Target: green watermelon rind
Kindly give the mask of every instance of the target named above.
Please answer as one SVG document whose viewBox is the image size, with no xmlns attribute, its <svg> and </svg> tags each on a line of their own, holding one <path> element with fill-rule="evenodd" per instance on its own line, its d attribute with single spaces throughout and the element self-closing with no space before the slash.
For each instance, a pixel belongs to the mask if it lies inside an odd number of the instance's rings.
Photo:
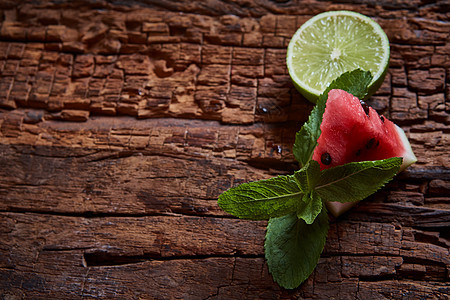
<svg viewBox="0 0 450 300">
<path fill-rule="evenodd" d="M 404 147 L 404 153 L 401 157 L 403 158 L 403 161 L 399 171 L 400 172 L 404 170 L 408 167 L 416 162 L 417 162 L 417 158 L 414 153 L 411 147 L 411 145 L 404 131 L 398 125 L 394 124 L 398 135 L 401 140 L 402 144 Z"/>
</svg>

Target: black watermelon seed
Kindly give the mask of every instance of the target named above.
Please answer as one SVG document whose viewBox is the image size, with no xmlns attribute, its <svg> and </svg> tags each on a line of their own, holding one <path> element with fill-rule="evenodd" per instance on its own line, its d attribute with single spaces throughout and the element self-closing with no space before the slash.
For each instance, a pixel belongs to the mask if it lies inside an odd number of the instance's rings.
<svg viewBox="0 0 450 300">
<path fill-rule="evenodd" d="M 370 149 L 374 146 L 375 142 L 375 138 L 371 138 L 367 143 L 366 145 L 366 149 Z"/>
<path fill-rule="evenodd" d="M 375 145 L 375 149 L 376 148 L 378 147 L 380 143 L 378 139 Z"/>
<path fill-rule="evenodd" d="M 362 149 L 358 149 L 355 154 L 356 156 L 360 156 Z"/>
<path fill-rule="evenodd" d="M 384 116 L 380 116 L 380 118 L 382 122 L 383 124 L 385 120 Z"/>
<path fill-rule="evenodd" d="M 360 100 L 360 103 L 364 111 L 369 118 L 369 111 L 370 113 L 369 107 L 364 101 Z"/>
<path fill-rule="evenodd" d="M 321 155 L 321 160 L 322 164 L 326 165 L 330 165 L 332 161 L 332 159 L 329 153 L 327 152 L 326 152 Z"/>
</svg>

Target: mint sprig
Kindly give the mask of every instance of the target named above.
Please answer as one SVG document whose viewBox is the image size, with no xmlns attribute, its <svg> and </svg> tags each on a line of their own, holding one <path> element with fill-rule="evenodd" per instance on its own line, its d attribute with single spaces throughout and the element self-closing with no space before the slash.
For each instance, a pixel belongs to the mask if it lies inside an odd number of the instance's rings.
<svg viewBox="0 0 450 300">
<path fill-rule="evenodd" d="M 342 89 L 361 99 L 367 95 L 368 85 L 372 79 L 370 72 L 355 70 L 343 74 L 331 83 L 319 99 L 308 120 L 296 135 L 293 153 L 302 168 L 293 174 L 239 185 L 226 191 L 219 196 L 218 203 L 221 208 L 231 214 L 240 218 L 256 220 L 269 219 L 265 242 L 265 256 L 271 273 L 275 281 L 285 288 L 296 288 L 313 272 L 324 246 L 328 230 L 328 217 L 324 203 L 328 201 L 353 202 L 362 200 L 376 191 L 393 178 L 398 171 L 402 162 L 402 158 L 393 158 L 382 160 L 350 163 L 321 171 L 318 162 L 311 159 L 321 132 L 320 127 L 325 109 L 329 90 L 334 89 Z"/>
</svg>

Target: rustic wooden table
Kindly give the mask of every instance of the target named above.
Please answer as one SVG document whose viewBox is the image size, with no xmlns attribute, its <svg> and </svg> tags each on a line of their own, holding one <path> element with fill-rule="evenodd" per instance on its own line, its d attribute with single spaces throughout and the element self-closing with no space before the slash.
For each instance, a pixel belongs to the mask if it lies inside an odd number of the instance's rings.
<svg viewBox="0 0 450 300">
<path fill-rule="evenodd" d="M 0 294 L 3 299 L 37 298 L 210 299 L 449 299 L 450 259 L 450 167 L 449 156 L 450 38 L 449 5 L 447 1 L 354 1 L 362 4 L 334 4 L 329 1 L 171 1 L 82 1 L 2 1 L 0 7 Z M 273 282 L 264 260 L 263 243 L 266 223 L 234 219 L 219 209 L 216 200 L 221 192 L 238 183 L 289 173 L 297 168 L 291 150 L 295 132 L 301 127 L 312 107 L 292 86 L 285 64 L 286 47 L 293 32 L 310 17 L 326 10 L 351 9 L 373 17 L 384 28 L 391 42 L 391 62 L 388 76 L 370 104 L 405 129 L 419 161 L 380 191 L 332 223 L 325 250 L 313 275 L 299 289 L 287 291 Z"/>
</svg>

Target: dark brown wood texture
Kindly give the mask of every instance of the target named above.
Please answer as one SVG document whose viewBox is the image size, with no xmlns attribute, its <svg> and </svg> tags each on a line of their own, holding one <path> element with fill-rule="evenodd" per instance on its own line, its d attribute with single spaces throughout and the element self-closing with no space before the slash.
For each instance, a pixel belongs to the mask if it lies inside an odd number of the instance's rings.
<svg viewBox="0 0 450 300">
<path fill-rule="evenodd" d="M 326 1 L 129 1 L 95 1 L 39 2 L 1 1 L 0 12 L 0 295 L 5 299 L 35 298 L 214 299 L 449 299 L 450 177 L 449 147 L 450 7 L 447 1 L 354 1 L 360 4 L 336 4 Z M 286 46 L 295 30 L 314 14 L 335 9 L 355 10 L 374 18 L 388 34 L 391 44 L 391 65 L 385 82 L 368 103 L 406 130 L 419 161 L 397 177 L 389 185 L 332 223 L 324 253 L 314 274 L 298 289 L 286 292 L 273 282 L 264 260 L 263 245 L 266 222 L 238 220 L 220 210 L 215 200 L 222 191 L 239 183 L 289 173 L 297 168 L 291 150 L 295 134 L 313 108 L 292 86 L 285 65 Z"/>
</svg>

